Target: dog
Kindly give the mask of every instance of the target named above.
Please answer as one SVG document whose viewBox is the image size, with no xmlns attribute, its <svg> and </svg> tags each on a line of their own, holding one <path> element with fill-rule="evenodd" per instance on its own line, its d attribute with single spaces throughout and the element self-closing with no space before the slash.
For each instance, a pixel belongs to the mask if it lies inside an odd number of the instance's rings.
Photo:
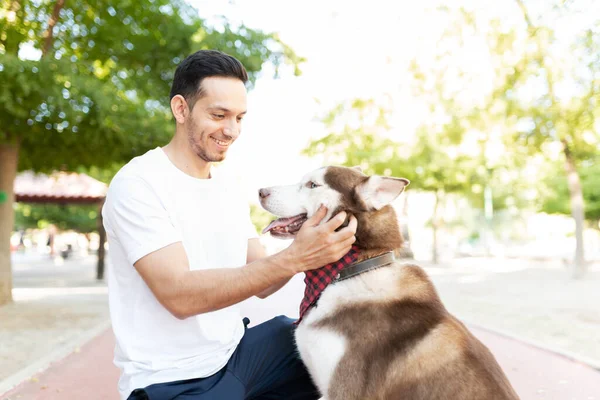
<svg viewBox="0 0 600 400">
<path fill-rule="evenodd" d="M 321 292 L 316 303 L 302 317 L 294 333 L 300 356 L 324 400 L 514 400 L 519 398 L 492 353 L 456 318 L 446 310 L 425 270 L 414 264 L 397 258 L 403 251 L 403 241 L 396 214 L 390 203 L 398 197 L 409 183 L 408 179 L 366 175 L 357 167 L 328 166 L 316 170 L 304 176 L 298 184 L 260 189 L 259 196 L 262 207 L 279 218 L 264 229 L 274 237 L 291 238 L 299 231 L 302 225 L 323 204 L 329 209 L 324 222 L 342 210 L 357 217 L 356 247 L 359 251 L 356 262 L 351 267 L 356 269 L 344 279 L 336 279 Z M 372 261 L 384 257 L 388 263 Z M 397 256 L 390 259 L 390 251 Z"/>
</svg>

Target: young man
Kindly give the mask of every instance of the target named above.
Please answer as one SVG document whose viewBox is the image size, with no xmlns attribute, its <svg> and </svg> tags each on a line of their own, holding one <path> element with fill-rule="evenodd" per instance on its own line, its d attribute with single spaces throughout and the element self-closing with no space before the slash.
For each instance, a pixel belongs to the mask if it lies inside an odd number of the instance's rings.
<svg viewBox="0 0 600 400">
<path fill-rule="evenodd" d="M 119 387 L 121 399 L 202 399 L 317 399 L 318 395 L 294 348 L 291 318 L 278 317 L 248 330 L 235 304 L 253 296 L 266 297 L 280 288 L 294 275 L 339 260 L 355 242 L 356 220 L 351 216 L 349 226 L 337 231 L 347 217 L 342 212 L 328 221 L 322 221 L 327 211 L 322 209 L 306 222 L 291 245 L 279 253 L 267 257 L 250 222 L 248 206 L 232 182 L 211 163 L 223 161 L 227 151 L 240 134 L 242 120 L 246 112 L 246 71 L 238 60 L 218 51 L 199 51 L 186 58 L 176 70 L 171 92 L 171 107 L 176 124 L 176 133 L 169 144 L 135 158 L 120 170 L 111 183 L 103 210 L 103 218 L 110 246 L 111 268 L 108 275 L 109 298 L 112 324 L 116 339 L 115 363 L 122 371 Z"/>
</svg>

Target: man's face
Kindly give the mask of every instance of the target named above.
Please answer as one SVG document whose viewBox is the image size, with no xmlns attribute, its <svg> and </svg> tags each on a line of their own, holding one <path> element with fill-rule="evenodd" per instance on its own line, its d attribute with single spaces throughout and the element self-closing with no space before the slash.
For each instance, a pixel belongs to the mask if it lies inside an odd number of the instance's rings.
<svg viewBox="0 0 600 400">
<path fill-rule="evenodd" d="M 204 79 L 201 84 L 203 91 L 203 96 L 196 101 L 185 124 L 189 144 L 194 153 L 207 162 L 219 162 L 224 160 L 227 151 L 231 145 L 240 136 L 242 119 L 246 112 L 246 89 L 244 84 L 240 79 L 220 77 L 210 77 Z"/>
</svg>

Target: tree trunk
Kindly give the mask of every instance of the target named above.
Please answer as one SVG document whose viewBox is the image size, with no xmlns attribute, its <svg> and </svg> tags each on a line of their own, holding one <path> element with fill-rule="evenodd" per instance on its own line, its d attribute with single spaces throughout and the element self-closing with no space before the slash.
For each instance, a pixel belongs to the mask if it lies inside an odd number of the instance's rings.
<svg viewBox="0 0 600 400">
<path fill-rule="evenodd" d="M 53 30 L 59 18 L 61 9 L 64 7 L 65 0 L 57 0 L 53 9 L 52 15 L 50 17 L 48 21 L 48 26 L 46 30 L 43 35 L 44 40 L 44 44 L 42 50 L 42 57 L 49 53 L 51 47 L 53 42 Z"/>
<path fill-rule="evenodd" d="M 97 256 L 98 256 L 97 265 L 97 280 L 103 280 L 104 276 L 105 266 L 105 250 L 104 246 L 106 241 L 106 232 L 103 225 L 102 212 L 102 207 L 104 203 L 103 201 L 99 206 L 99 210 L 97 219 L 98 223 L 99 243 L 98 251 Z"/>
<path fill-rule="evenodd" d="M 583 236 L 584 224 L 584 202 L 580 177 L 577 171 L 574 158 L 566 139 L 561 139 L 561 142 L 565 156 L 565 167 L 567 178 L 570 197 L 570 203 L 572 216 L 575 221 L 575 229 L 576 243 L 575 256 L 573 268 L 573 278 L 582 278 L 586 271 Z M 540 37 L 535 35 L 537 29 L 533 24 L 530 18 L 527 10 L 522 0 L 516 0 L 527 23 L 530 37 L 535 37 L 538 44 L 538 48 L 541 52 L 542 47 Z M 551 108 L 556 107 L 557 101 L 554 89 L 554 82 L 551 74 L 547 73 L 546 76 L 548 87 L 548 93 L 551 103 Z M 541 68 L 545 68 L 545 58 L 540 55 L 539 61 L 541 64 Z"/>
<path fill-rule="evenodd" d="M 432 231 L 433 235 L 432 250 L 432 264 L 438 264 L 438 236 L 439 220 L 438 216 L 440 199 L 440 192 L 436 190 L 435 195 L 435 200 L 433 212 L 432 217 Z"/>
<path fill-rule="evenodd" d="M 10 240 L 13 228 L 14 220 L 14 212 L 13 208 L 14 198 L 14 183 L 17 169 L 18 153 L 18 144 L 0 144 L 0 190 L 3 194 L 0 204 L 0 305 L 12 302 L 12 276 L 11 263 Z"/>
<path fill-rule="evenodd" d="M 575 256 L 573 268 L 573 278 L 580 278 L 584 276 L 586 269 L 584 254 L 584 243 L 583 239 L 584 221 L 584 202 L 581 182 L 579 174 L 576 168 L 574 159 L 567 142 L 563 139 L 562 143 L 565 156 L 565 169 L 567 174 L 567 178 L 570 197 L 570 203 L 572 216 L 575 221 L 575 231 L 576 243 Z"/>
</svg>

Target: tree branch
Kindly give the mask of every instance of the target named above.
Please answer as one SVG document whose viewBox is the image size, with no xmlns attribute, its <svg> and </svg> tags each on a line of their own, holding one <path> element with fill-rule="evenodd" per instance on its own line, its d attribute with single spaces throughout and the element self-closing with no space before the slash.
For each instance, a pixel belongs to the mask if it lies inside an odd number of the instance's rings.
<svg viewBox="0 0 600 400">
<path fill-rule="evenodd" d="M 542 52 L 542 43 L 540 38 L 536 35 L 538 28 L 532 22 L 528 12 L 522 0 L 515 0 L 519 6 L 526 22 L 528 27 L 528 32 L 531 39 L 534 39 L 537 44 L 538 53 L 536 58 L 539 64 L 539 66 L 545 69 L 547 73 L 546 76 L 547 77 L 546 82 L 548 86 L 548 94 L 550 98 L 551 104 L 551 108 L 554 108 L 557 103 L 557 99 L 555 94 L 553 78 L 552 77 L 549 70 L 545 64 L 544 59 Z"/>
<path fill-rule="evenodd" d="M 53 29 L 58 21 L 60 11 L 64 6 L 65 0 L 57 0 L 54 6 L 53 12 L 48 21 L 48 26 L 43 36 L 44 40 L 44 44 L 42 50 L 42 58 L 46 55 L 50 49 L 52 45 L 53 37 Z"/>
<path fill-rule="evenodd" d="M 529 14 L 522 0 L 516 0 L 517 3 L 520 9 L 527 24 L 528 28 L 530 32 L 535 30 L 536 28 L 533 24 L 529 16 Z"/>
</svg>

